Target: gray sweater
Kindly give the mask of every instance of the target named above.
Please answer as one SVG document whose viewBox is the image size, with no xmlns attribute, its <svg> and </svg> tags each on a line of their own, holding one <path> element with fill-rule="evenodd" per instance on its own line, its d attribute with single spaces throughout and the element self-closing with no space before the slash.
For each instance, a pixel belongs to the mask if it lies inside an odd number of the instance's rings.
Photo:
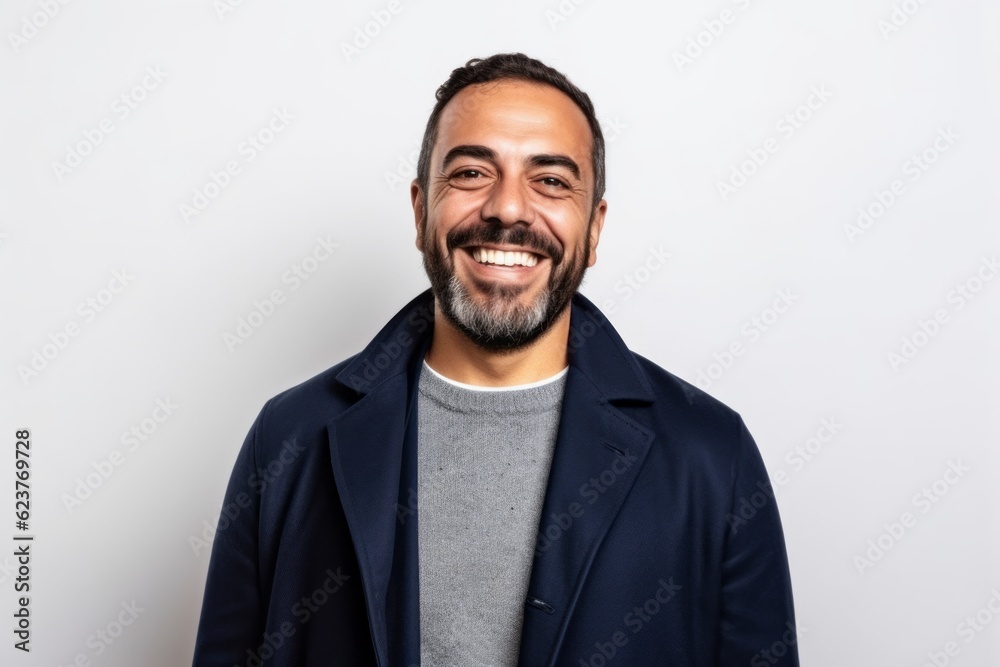
<svg viewBox="0 0 1000 667">
<path fill-rule="evenodd" d="M 457 383 L 436 373 L 425 362 L 420 375 L 418 405 L 418 525 L 421 664 L 427 666 L 514 666 L 517 662 L 524 605 L 537 538 L 537 531 L 558 427 L 567 369 L 541 382 L 504 388 L 481 388 Z"/>
</svg>

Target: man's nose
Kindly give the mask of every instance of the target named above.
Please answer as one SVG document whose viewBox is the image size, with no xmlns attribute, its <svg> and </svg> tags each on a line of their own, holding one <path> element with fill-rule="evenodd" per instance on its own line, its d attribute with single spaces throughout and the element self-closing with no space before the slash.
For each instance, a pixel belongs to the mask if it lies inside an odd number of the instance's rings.
<svg viewBox="0 0 1000 667">
<path fill-rule="evenodd" d="M 481 215 L 484 221 L 494 220 L 506 225 L 521 223 L 530 224 L 535 220 L 530 201 L 530 194 L 527 190 L 529 186 L 520 179 L 507 177 L 500 177 L 492 187 L 491 191 L 482 208 Z"/>
</svg>

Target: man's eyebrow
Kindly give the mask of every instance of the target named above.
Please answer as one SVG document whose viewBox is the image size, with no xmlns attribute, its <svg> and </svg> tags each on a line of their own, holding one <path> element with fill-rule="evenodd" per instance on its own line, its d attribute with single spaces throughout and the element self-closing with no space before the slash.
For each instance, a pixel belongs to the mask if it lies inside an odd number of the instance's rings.
<svg viewBox="0 0 1000 667">
<path fill-rule="evenodd" d="M 461 157 L 467 157 L 496 163 L 497 155 L 495 151 L 488 147 L 480 145 L 459 145 L 449 150 L 443 160 L 442 169 L 447 169 L 450 163 Z M 577 180 L 581 179 L 581 171 L 579 165 L 568 156 L 559 154 L 537 154 L 529 157 L 529 165 L 537 167 L 544 167 L 549 166 L 566 168 Z"/>
<path fill-rule="evenodd" d="M 484 160 L 492 162 L 496 162 L 496 152 L 486 146 L 478 145 L 459 145 L 448 151 L 443 160 L 442 169 L 447 169 L 449 164 L 460 157 L 467 157 Z"/>
<path fill-rule="evenodd" d="M 558 154 L 540 154 L 529 157 L 529 163 L 533 166 L 538 166 L 543 167 L 548 166 L 563 167 L 570 171 L 577 180 L 581 179 L 581 171 L 578 164 L 573 160 L 567 156 Z"/>
</svg>

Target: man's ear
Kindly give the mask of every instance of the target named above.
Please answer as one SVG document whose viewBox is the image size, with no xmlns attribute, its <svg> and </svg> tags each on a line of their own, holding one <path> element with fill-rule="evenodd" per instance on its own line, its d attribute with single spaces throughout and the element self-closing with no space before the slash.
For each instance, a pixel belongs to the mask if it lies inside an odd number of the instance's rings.
<svg viewBox="0 0 1000 667">
<path fill-rule="evenodd" d="M 588 268 L 594 266 L 597 258 L 596 251 L 605 220 L 607 209 L 607 202 L 603 198 L 595 207 L 592 220 L 589 231 L 590 254 L 588 262 Z"/>
<path fill-rule="evenodd" d="M 415 178 L 411 184 L 410 192 L 411 202 L 413 208 L 416 231 L 416 245 L 417 249 L 423 252 L 423 241 L 424 231 L 422 223 L 425 213 L 425 198 L 418 182 Z"/>
</svg>

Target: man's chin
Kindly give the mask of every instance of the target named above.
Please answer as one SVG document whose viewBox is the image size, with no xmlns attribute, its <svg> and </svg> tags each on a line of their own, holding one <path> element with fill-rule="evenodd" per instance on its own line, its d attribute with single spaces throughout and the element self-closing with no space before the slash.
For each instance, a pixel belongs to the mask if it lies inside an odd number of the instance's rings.
<svg viewBox="0 0 1000 667">
<path fill-rule="evenodd" d="M 495 294 L 480 294 L 475 290 L 466 290 L 456 278 L 445 290 L 448 294 L 435 294 L 436 299 L 447 319 L 473 343 L 483 349 L 494 351 L 513 351 L 528 346 L 540 337 L 550 326 L 547 295 L 543 294 L 530 300 L 524 296 L 510 296 Z"/>
<path fill-rule="evenodd" d="M 481 350 L 497 354 L 511 354 L 529 347 L 537 342 L 548 329 L 548 327 L 538 327 L 534 330 L 503 334 L 487 333 L 480 329 L 469 328 L 460 322 L 451 319 L 452 324 L 472 343 Z"/>
</svg>

